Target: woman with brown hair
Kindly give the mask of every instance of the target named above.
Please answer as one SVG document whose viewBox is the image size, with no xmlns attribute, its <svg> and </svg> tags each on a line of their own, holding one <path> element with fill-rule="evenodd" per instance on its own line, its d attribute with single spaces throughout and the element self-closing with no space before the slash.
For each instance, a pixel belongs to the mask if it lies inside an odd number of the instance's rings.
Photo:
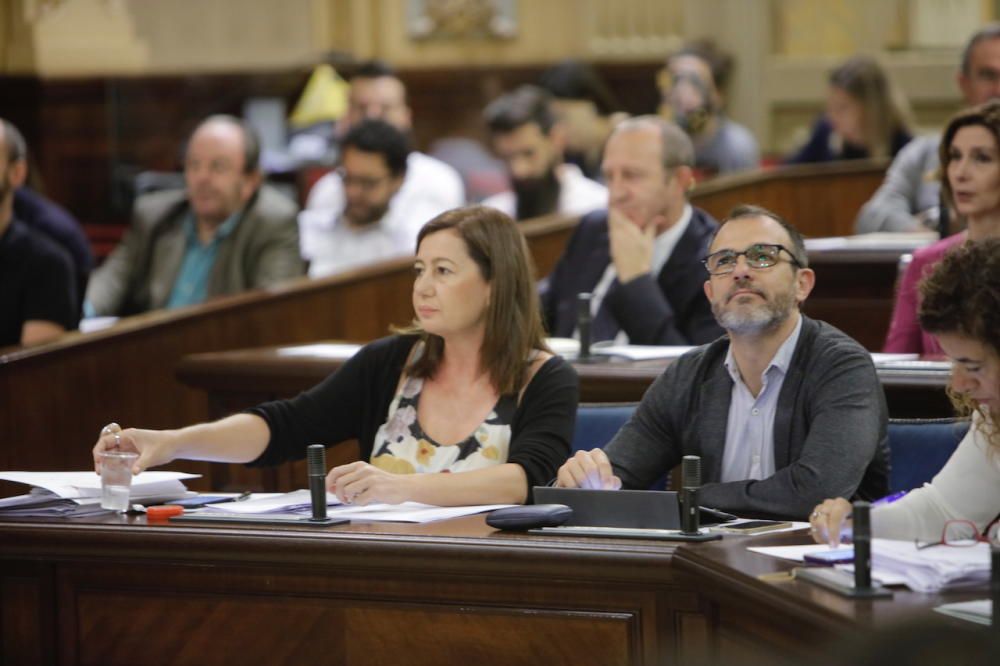
<svg viewBox="0 0 1000 666">
<path fill-rule="evenodd" d="M 1000 236 L 1000 101 L 991 101 L 985 104 L 961 111 L 952 118 L 945 130 L 940 143 L 940 176 L 943 200 L 966 222 L 966 230 L 943 239 L 916 251 L 901 280 L 884 351 L 894 353 L 940 354 L 943 350 L 933 335 L 919 326 L 917 319 L 918 296 L 917 285 L 930 268 L 954 248 L 966 241 L 976 241 Z"/>
<path fill-rule="evenodd" d="M 810 138 L 787 162 L 795 164 L 895 156 L 912 138 L 910 114 L 907 102 L 878 61 L 869 56 L 859 55 L 848 59 L 831 71 L 828 81 L 826 112 L 814 125 Z"/>
<path fill-rule="evenodd" d="M 910 492 L 899 501 L 875 507 L 872 512 L 872 532 L 876 537 L 938 541 L 949 523 L 958 527 L 971 523 L 981 535 L 1000 513 L 1000 336 L 1000 239 L 994 238 L 961 246 L 950 253 L 937 265 L 921 285 L 920 325 L 936 337 L 952 362 L 950 395 L 960 414 L 971 415 L 971 428 L 952 456 L 931 482 Z M 810 520 L 814 539 L 834 545 L 839 541 L 841 527 L 852 508 L 845 499 L 828 499 L 815 508 Z M 973 536 L 971 526 L 951 536 Z"/>
<path fill-rule="evenodd" d="M 268 403 L 216 422 L 170 431 L 122 430 L 114 423 L 105 428 L 94 448 L 95 464 L 101 451 L 117 448 L 140 453 L 135 472 L 180 458 L 268 465 L 304 457 L 308 444 L 333 444 L 356 437 L 362 460 L 331 469 L 326 486 L 343 501 L 357 503 L 417 501 L 438 506 L 526 502 L 534 485 L 547 483 L 568 456 L 578 398 L 578 379 L 572 367 L 546 349 L 529 253 L 523 237 L 511 218 L 491 208 L 474 206 L 447 211 L 427 223 L 418 235 L 413 294 L 414 324 L 392 336 L 368 344 L 324 382 L 292 399 Z"/>
</svg>

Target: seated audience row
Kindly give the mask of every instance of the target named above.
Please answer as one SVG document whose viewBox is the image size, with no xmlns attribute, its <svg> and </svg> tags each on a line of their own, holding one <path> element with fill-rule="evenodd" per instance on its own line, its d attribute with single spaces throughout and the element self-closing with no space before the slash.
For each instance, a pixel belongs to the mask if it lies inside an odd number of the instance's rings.
<svg viewBox="0 0 1000 666">
<path fill-rule="evenodd" d="M 115 447 L 140 452 L 136 471 L 179 458 L 269 464 L 303 457 L 307 444 L 359 439 L 363 460 L 332 468 L 326 485 L 344 501 L 362 503 L 414 500 L 437 504 L 518 503 L 529 500 L 532 486 L 557 480 L 565 486 L 645 488 L 689 452 L 703 456 L 707 470 L 704 503 L 731 511 L 802 518 L 823 495 L 844 494 L 873 499 L 887 490 L 886 409 L 870 355 L 846 335 L 798 313 L 814 282 L 798 232 L 771 212 L 750 206 L 739 210 L 720 228 L 711 245 L 704 288 L 719 322 L 729 334 L 680 358 L 650 389 L 632 420 L 603 452 L 595 449 L 567 460 L 577 406 L 578 382 L 572 367 L 546 350 L 526 243 L 512 219 L 486 206 L 447 211 L 420 231 L 413 294 L 415 324 L 392 337 L 371 343 L 322 383 L 292 399 L 269 403 L 214 423 L 161 432 L 108 425 L 101 433 L 93 453 Z"/>
</svg>

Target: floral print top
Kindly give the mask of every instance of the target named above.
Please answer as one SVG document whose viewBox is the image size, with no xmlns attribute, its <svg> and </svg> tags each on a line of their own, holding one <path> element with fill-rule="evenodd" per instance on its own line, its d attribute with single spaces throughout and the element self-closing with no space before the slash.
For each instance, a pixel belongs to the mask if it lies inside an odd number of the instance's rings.
<svg viewBox="0 0 1000 666">
<path fill-rule="evenodd" d="M 370 463 L 388 472 L 401 474 L 469 471 L 507 462 L 511 434 L 511 423 L 517 407 L 515 395 L 501 396 L 489 415 L 466 439 L 454 445 L 440 445 L 424 433 L 417 419 L 417 408 L 423 385 L 423 378 L 407 377 L 390 405 L 387 420 L 377 431 Z"/>
</svg>

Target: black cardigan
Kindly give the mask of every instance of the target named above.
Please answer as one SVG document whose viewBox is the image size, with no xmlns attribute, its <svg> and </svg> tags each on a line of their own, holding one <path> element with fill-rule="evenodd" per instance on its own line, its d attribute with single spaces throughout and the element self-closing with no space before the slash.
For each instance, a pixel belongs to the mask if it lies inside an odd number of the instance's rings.
<svg viewBox="0 0 1000 666">
<path fill-rule="evenodd" d="M 365 346 L 334 373 L 315 386 L 292 399 L 265 403 L 247 411 L 265 419 L 272 435 L 266 450 L 250 466 L 264 466 L 304 458 L 308 444 L 320 443 L 329 446 L 354 437 L 359 441 L 361 460 L 370 460 L 376 432 L 385 421 L 410 350 L 417 340 L 417 336 L 396 336 L 380 339 Z M 569 455 L 579 394 L 579 382 L 575 370 L 559 356 L 547 360 L 538 370 L 525 390 L 513 418 L 508 462 L 521 465 L 527 475 L 529 495 L 531 487 L 548 483 Z"/>
</svg>

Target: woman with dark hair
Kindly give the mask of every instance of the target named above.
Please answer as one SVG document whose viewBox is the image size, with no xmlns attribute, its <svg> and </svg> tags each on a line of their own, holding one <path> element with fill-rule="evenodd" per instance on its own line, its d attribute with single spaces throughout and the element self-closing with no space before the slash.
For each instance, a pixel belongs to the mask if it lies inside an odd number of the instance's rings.
<svg viewBox="0 0 1000 666">
<path fill-rule="evenodd" d="M 966 241 L 976 241 L 1000 236 L 1000 101 L 993 101 L 962 111 L 952 118 L 945 130 L 939 148 L 942 197 L 954 211 L 966 221 L 966 230 L 943 239 L 916 251 L 901 281 L 884 351 L 894 353 L 940 354 L 943 350 L 932 334 L 921 329 L 917 321 L 918 283 L 928 270 L 951 250 Z"/>
<path fill-rule="evenodd" d="M 878 157 L 892 157 L 912 139 L 910 115 L 906 101 L 878 62 L 871 57 L 862 55 L 850 58 L 830 72 L 825 114 L 816 123 L 806 144 L 787 161 L 791 163 L 810 163 Z"/>
<path fill-rule="evenodd" d="M 920 325 L 936 337 L 952 362 L 952 375 L 949 393 L 960 414 L 972 417 L 970 429 L 952 456 L 931 482 L 910 492 L 899 501 L 875 507 L 872 512 L 872 532 L 876 537 L 939 541 L 948 523 L 960 529 L 951 538 L 974 536 L 969 522 L 983 535 L 1000 512 L 1000 333 L 1000 239 L 995 238 L 975 243 L 967 243 L 948 254 L 933 270 L 921 285 Z M 845 499 L 824 500 L 811 515 L 812 532 L 816 541 L 837 544 L 842 526 L 852 507 Z"/>
<path fill-rule="evenodd" d="M 332 468 L 327 477 L 327 488 L 345 502 L 361 503 L 414 501 L 441 506 L 526 502 L 534 485 L 547 483 L 568 456 L 578 398 L 578 380 L 573 368 L 546 348 L 528 246 L 514 221 L 495 209 L 474 206 L 447 211 L 427 223 L 418 235 L 413 298 L 416 317 L 412 325 L 392 336 L 368 344 L 324 382 L 292 399 L 268 403 L 222 420 L 172 431 L 122 430 L 115 423 L 104 428 L 94 449 L 95 465 L 100 452 L 116 448 L 139 453 L 135 472 L 180 458 L 269 465 L 304 457 L 308 444 L 330 445 L 349 439 L 358 439 L 362 460 Z"/>
</svg>

